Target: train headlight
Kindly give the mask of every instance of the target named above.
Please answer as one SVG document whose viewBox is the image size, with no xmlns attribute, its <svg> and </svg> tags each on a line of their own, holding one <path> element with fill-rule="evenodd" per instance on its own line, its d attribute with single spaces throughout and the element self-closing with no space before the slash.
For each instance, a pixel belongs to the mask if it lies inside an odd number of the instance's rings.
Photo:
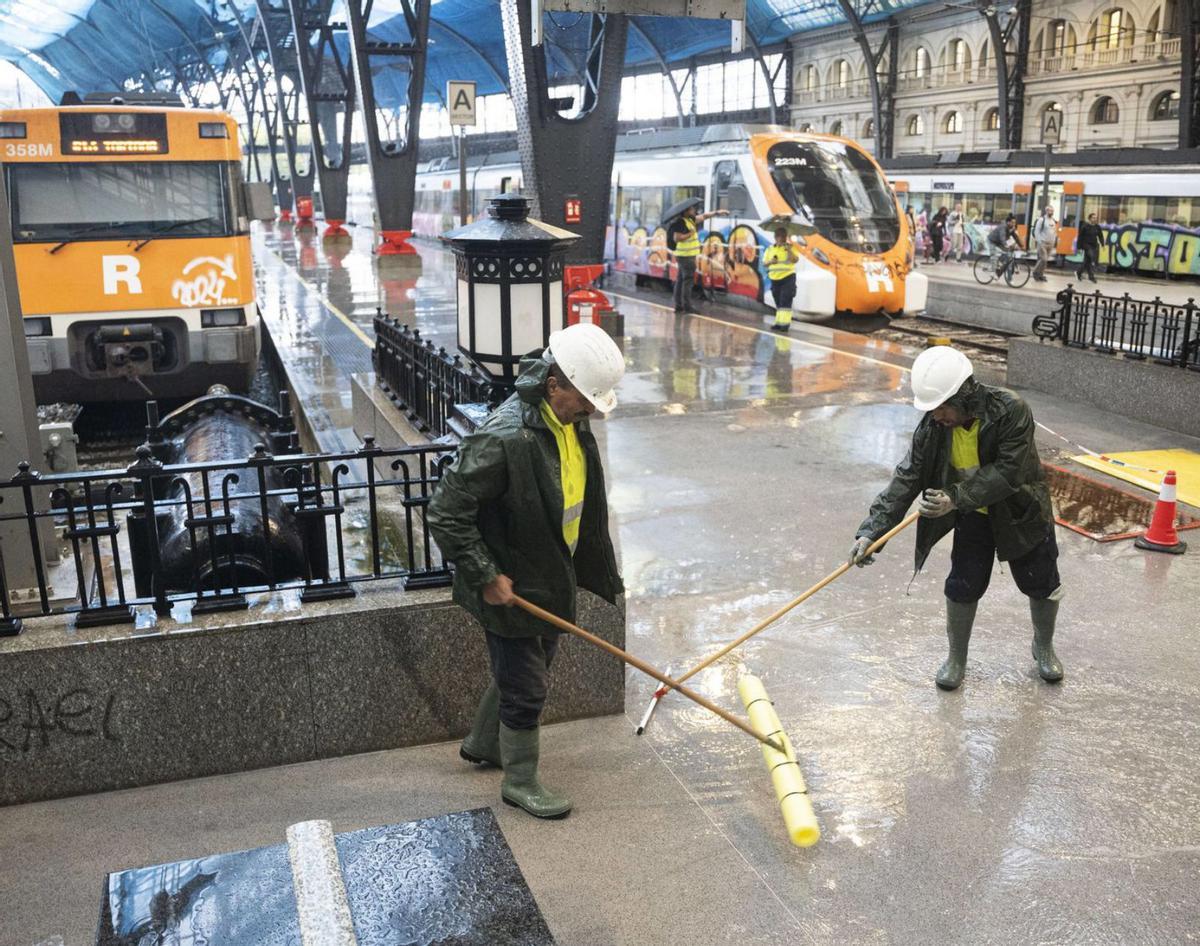
<svg viewBox="0 0 1200 946">
<path fill-rule="evenodd" d="M 226 327 L 231 327 L 245 324 L 245 314 L 243 308 L 223 308 L 219 309 L 209 309 L 201 310 L 201 323 L 203 328 Z"/>
<path fill-rule="evenodd" d="M 136 122 L 134 115 L 127 113 L 122 113 L 117 115 L 117 123 L 119 128 L 123 131 L 130 132 L 134 130 Z"/>
<path fill-rule="evenodd" d="M 813 256 L 823 265 L 827 266 L 832 265 L 828 256 L 820 247 L 813 247 L 812 252 Z"/>
<path fill-rule="evenodd" d="M 24 320 L 24 332 L 26 337 L 38 337 L 49 336 L 51 333 L 51 320 L 47 317 L 26 317 Z"/>
<path fill-rule="evenodd" d="M 106 132 L 110 130 L 112 125 L 112 116 L 105 113 L 93 115 L 92 124 L 93 131 L 98 132 Z"/>
</svg>

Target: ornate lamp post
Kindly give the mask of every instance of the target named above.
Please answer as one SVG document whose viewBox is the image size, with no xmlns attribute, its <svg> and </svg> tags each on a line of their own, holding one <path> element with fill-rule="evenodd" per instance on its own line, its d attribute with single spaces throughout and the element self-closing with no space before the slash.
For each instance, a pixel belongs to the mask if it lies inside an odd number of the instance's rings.
<svg viewBox="0 0 1200 946">
<path fill-rule="evenodd" d="M 458 349 L 490 375 L 495 382 L 511 387 L 515 383 L 522 355 L 546 345 L 552 332 L 565 328 L 563 277 L 565 249 L 580 236 L 528 217 L 528 202 L 522 195 L 507 194 L 491 199 L 487 217 L 445 234 L 456 256 Z"/>
</svg>

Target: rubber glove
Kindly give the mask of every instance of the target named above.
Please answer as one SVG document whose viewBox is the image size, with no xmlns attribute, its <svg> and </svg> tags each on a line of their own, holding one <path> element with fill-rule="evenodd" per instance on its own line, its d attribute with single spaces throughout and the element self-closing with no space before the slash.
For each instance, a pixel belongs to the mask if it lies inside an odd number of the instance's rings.
<svg viewBox="0 0 1200 946">
<path fill-rule="evenodd" d="M 850 551 L 849 562 L 860 567 L 873 563 L 873 555 L 867 555 L 867 551 L 873 541 L 867 536 L 863 536 L 856 539 L 856 540 Z"/>
<path fill-rule="evenodd" d="M 948 514 L 954 511 L 956 507 L 953 499 L 945 492 L 941 490 L 929 489 L 924 491 L 918 502 L 918 511 L 921 516 L 931 518 L 937 518 Z"/>
</svg>

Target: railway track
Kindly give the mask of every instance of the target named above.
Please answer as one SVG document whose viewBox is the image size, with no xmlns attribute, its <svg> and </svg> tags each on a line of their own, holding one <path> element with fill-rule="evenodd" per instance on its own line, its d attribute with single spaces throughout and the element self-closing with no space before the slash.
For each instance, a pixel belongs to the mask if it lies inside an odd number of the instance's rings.
<svg viewBox="0 0 1200 946">
<path fill-rule="evenodd" d="M 969 349 L 990 356 L 989 360 L 1004 361 L 1007 357 L 1009 340 L 1016 334 L 983 329 L 954 322 L 923 318 L 905 318 L 891 322 L 886 328 L 880 329 L 870 334 L 903 343 L 910 343 L 915 338 L 929 343 L 930 338 L 948 338 L 953 345 Z"/>
</svg>

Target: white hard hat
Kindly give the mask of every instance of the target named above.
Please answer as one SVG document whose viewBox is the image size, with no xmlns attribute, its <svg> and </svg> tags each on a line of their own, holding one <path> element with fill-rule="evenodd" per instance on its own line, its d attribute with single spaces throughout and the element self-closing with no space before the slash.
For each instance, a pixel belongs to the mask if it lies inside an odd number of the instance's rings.
<svg viewBox="0 0 1200 946">
<path fill-rule="evenodd" d="M 623 376 L 625 369 L 622 353 L 611 337 L 597 325 L 589 323 L 578 323 L 550 335 L 548 348 L 551 355 L 571 384 L 602 413 L 609 413 L 616 407 L 617 399 L 613 389 Z"/>
<path fill-rule="evenodd" d="M 962 385 L 973 373 L 973 367 L 969 359 L 960 351 L 945 345 L 929 347 L 917 357 L 912 366 L 911 377 L 914 407 L 922 411 L 930 411 L 938 407 L 954 395 Z"/>
</svg>

